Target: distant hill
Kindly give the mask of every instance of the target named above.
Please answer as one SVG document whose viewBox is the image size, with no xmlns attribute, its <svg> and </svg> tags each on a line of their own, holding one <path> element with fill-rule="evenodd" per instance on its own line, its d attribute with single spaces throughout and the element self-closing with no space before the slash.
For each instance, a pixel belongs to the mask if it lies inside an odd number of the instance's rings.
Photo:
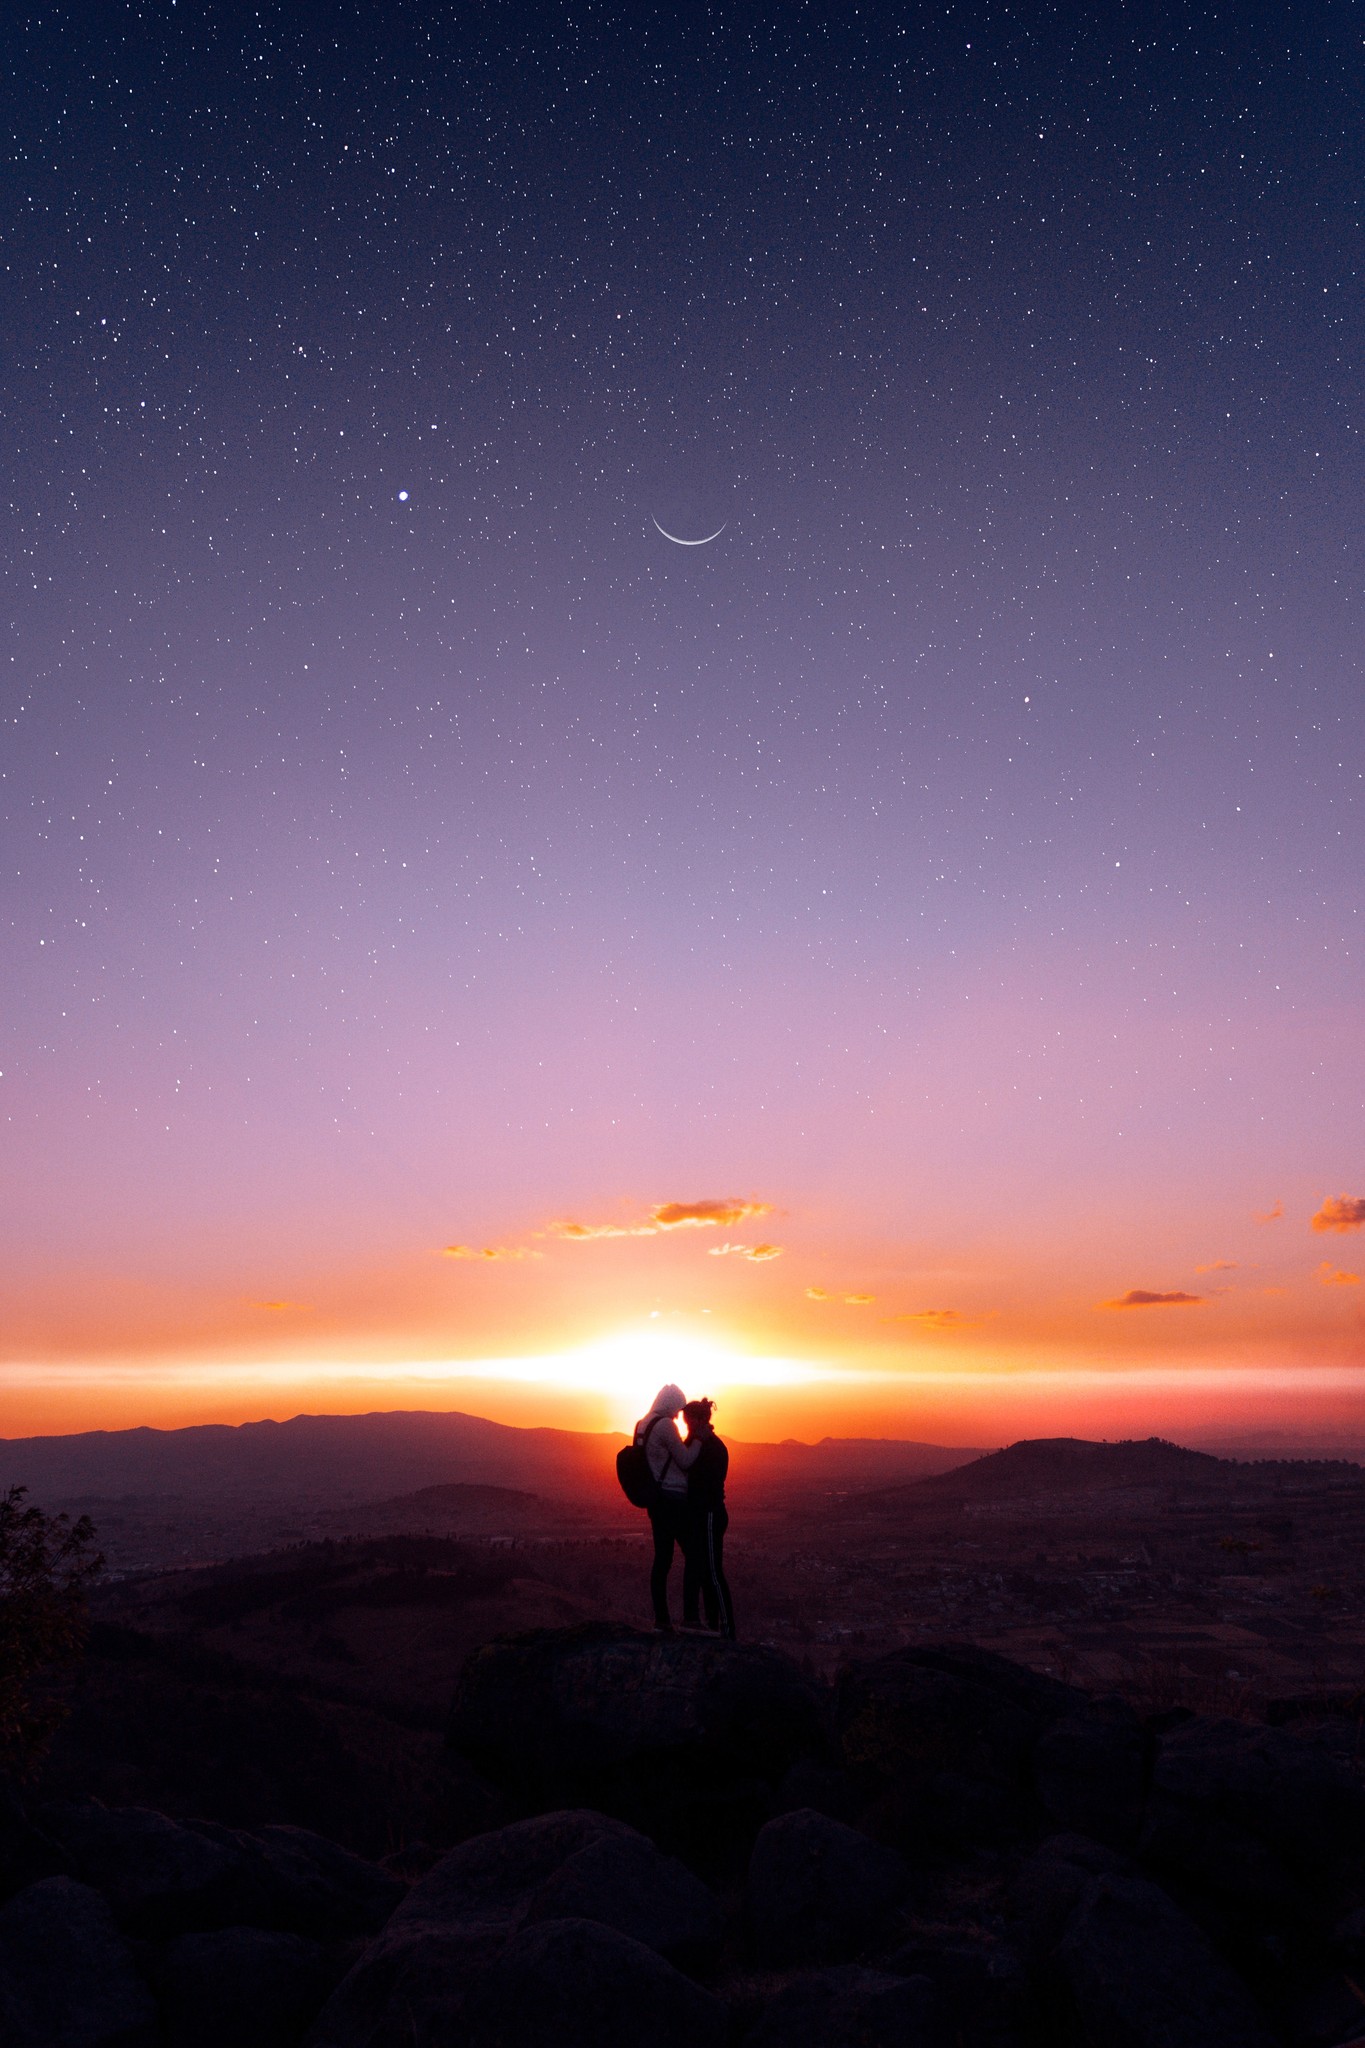
<svg viewBox="0 0 1365 2048">
<path fill-rule="evenodd" d="M 0 1486 L 25 1485 L 35 1500 L 49 1509 L 92 1499 L 167 1498 L 266 1503 L 325 1502 L 330 1506 L 388 1501 L 434 1486 L 479 1485 L 596 1502 L 617 1497 L 612 1467 L 622 1436 L 505 1425 L 457 1412 L 398 1411 L 354 1416 L 299 1415 L 287 1421 L 119 1431 L 0 1440 Z M 825 1440 L 818 1443 L 731 1444 L 734 1490 L 870 1485 L 921 1478 L 972 1459 L 975 1451 L 891 1440 Z"/>
<path fill-rule="evenodd" d="M 869 1492 L 859 1503 L 875 1511 L 922 1502 L 979 1502 L 1017 1500 L 1042 1495 L 1158 1488 L 1217 1491 L 1235 1489 L 1248 1482 L 1304 1480 L 1317 1484 L 1365 1479 L 1362 1469 L 1346 1461 L 1262 1461 L 1250 1465 L 1187 1448 L 1159 1438 L 1108 1443 L 1066 1438 L 1024 1440 L 938 1475 L 931 1475 L 909 1485 Z"/>
<path fill-rule="evenodd" d="M 949 1473 L 921 1480 L 919 1490 L 946 1493 L 965 1498 L 1018 1496 L 1040 1491 L 1089 1490 L 1094 1487 L 1146 1486 L 1176 1482 L 1211 1484 L 1229 1468 L 1229 1461 L 1157 1438 L 1109 1443 L 1067 1438 L 1022 1440 Z"/>
</svg>

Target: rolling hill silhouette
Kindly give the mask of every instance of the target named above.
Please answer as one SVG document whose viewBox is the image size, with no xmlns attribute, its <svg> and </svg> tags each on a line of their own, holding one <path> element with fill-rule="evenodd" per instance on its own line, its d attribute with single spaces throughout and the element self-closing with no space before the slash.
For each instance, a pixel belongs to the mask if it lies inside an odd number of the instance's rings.
<svg viewBox="0 0 1365 2048">
<path fill-rule="evenodd" d="M 621 1435 L 511 1426 L 457 1412 L 394 1411 L 352 1416 L 302 1415 L 286 1420 L 162 1430 L 150 1428 L 0 1440 L 0 1486 L 26 1485 L 33 1497 L 54 1506 L 77 1500 L 167 1496 L 287 1502 L 303 1497 L 335 1503 L 374 1502 L 450 1484 L 492 1486 L 590 1501 L 619 1498 L 612 1469 Z M 825 1439 L 814 1445 L 798 1443 L 732 1445 L 736 1485 L 875 1484 L 916 1479 L 972 1459 L 977 1452 L 906 1441 Z"/>
</svg>

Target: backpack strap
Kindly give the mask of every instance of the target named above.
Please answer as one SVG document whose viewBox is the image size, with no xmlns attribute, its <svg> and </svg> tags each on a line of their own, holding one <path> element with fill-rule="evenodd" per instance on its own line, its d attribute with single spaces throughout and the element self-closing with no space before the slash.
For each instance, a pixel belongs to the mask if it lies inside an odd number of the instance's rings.
<svg viewBox="0 0 1365 2048">
<path fill-rule="evenodd" d="M 642 1435 L 637 1432 L 640 1447 L 648 1465 L 648 1444 L 650 1436 L 657 1425 L 667 1418 L 661 1413 L 656 1413 L 650 1418 L 643 1431 Z M 666 1466 L 677 1463 L 670 1449 L 666 1454 Z M 656 1485 L 662 1490 L 662 1474 Z"/>
</svg>

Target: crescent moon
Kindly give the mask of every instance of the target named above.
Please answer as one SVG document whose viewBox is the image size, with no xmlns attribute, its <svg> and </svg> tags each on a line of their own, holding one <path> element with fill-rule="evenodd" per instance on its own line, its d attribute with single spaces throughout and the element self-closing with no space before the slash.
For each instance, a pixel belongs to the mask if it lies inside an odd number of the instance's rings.
<svg viewBox="0 0 1365 2048">
<path fill-rule="evenodd" d="M 695 540 L 683 539 L 670 533 L 651 515 L 652 522 L 663 537 L 680 546 L 693 547 L 705 545 L 717 538 L 726 528 L 728 521 L 723 522 L 721 527 L 710 535 Z"/>
</svg>

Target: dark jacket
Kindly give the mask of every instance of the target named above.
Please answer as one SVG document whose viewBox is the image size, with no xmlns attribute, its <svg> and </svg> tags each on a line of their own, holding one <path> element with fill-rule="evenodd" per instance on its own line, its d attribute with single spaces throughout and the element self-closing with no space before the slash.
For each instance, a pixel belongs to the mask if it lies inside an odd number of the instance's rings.
<svg viewBox="0 0 1365 2048">
<path fill-rule="evenodd" d="M 724 1505 L 725 1482 L 728 1470 L 728 1449 L 714 1431 L 708 1429 L 701 1434 L 697 1456 L 688 1473 L 688 1497 L 690 1507 L 715 1508 Z"/>
</svg>

